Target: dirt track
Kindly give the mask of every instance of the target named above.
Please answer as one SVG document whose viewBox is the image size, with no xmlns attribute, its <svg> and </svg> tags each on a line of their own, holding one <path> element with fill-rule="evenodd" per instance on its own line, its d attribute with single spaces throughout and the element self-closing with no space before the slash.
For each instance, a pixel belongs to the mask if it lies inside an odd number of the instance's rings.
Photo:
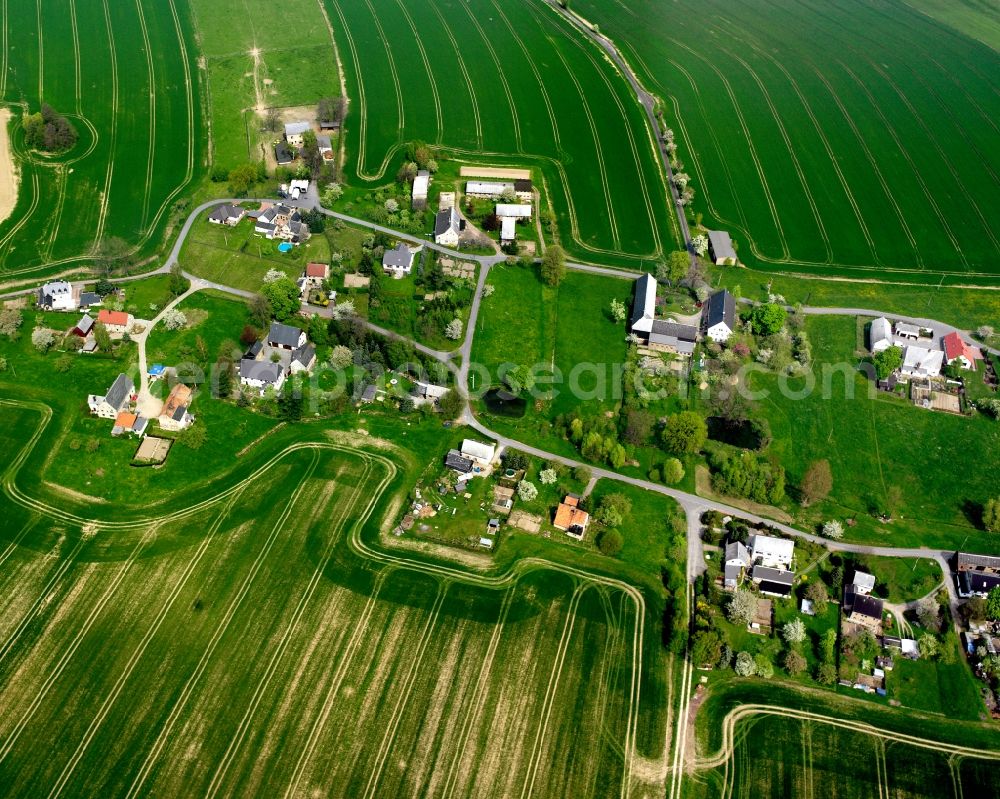
<svg viewBox="0 0 1000 799">
<path fill-rule="evenodd" d="M 469 166 L 462 166 L 460 169 L 460 176 L 465 177 L 495 178 L 518 179 L 531 179 L 531 171 L 528 169 L 504 168 Z"/>
</svg>

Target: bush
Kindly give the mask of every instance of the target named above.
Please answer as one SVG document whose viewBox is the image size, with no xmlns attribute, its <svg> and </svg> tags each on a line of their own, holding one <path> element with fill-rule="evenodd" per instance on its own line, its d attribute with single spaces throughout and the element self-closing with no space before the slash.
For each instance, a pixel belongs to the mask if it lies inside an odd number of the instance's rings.
<svg viewBox="0 0 1000 799">
<path fill-rule="evenodd" d="M 837 679 L 837 675 L 836 670 L 832 663 L 824 662 L 818 666 L 816 673 L 816 679 L 820 684 L 827 685 L 832 685 L 836 683 Z"/>
<path fill-rule="evenodd" d="M 804 657 L 796 650 L 788 650 L 785 655 L 783 662 L 784 668 L 790 675 L 795 676 L 806 670 L 807 663 Z"/>
<path fill-rule="evenodd" d="M 752 676 L 756 671 L 754 659 L 750 652 L 742 651 L 737 654 L 734 669 L 735 673 L 739 676 L 744 677 Z"/>
<path fill-rule="evenodd" d="M 537 487 L 532 483 L 526 480 L 523 480 L 518 483 L 517 488 L 518 498 L 528 503 L 538 497 L 538 493 Z"/>
<path fill-rule="evenodd" d="M 773 665 L 768 657 L 763 653 L 758 653 L 754 659 L 754 673 L 764 679 L 769 679 L 773 677 L 774 670 Z"/>
<path fill-rule="evenodd" d="M 707 438 L 707 427 L 703 418 L 695 412 L 685 411 L 668 417 L 662 433 L 662 441 L 667 451 L 678 454 L 694 454 L 701 450 Z"/>
<path fill-rule="evenodd" d="M 55 343 L 55 338 L 52 332 L 44 328 L 35 328 L 32 333 L 31 338 L 32 344 L 39 352 L 44 353 L 48 351 Z"/>
<path fill-rule="evenodd" d="M 17 309 L 7 308 L 0 310 L 0 335 L 11 337 L 16 335 L 23 321 L 23 317 L 21 311 Z"/>
<path fill-rule="evenodd" d="M 599 550 L 606 556 L 613 557 L 619 554 L 623 546 L 623 538 L 620 532 L 616 529 L 609 529 L 601 532 L 598 536 L 596 542 Z"/>
<path fill-rule="evenodd" d="M 685 472 L 682 464 L 680 460 L 676 458 L 670 458 L 664 463 L 663 470 L 663 481 L 669 484 L 677 484 L 683 479 Z"/>
</svg>

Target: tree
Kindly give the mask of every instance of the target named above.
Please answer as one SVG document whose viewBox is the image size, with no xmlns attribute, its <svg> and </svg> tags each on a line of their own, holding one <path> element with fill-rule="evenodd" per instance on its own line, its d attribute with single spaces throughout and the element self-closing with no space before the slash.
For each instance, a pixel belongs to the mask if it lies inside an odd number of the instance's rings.
<svg viewBox="0 0 1000 799">
<path fill-rule="evenodd" d="M 628 497 L 620 493 L 612 493 L 604 496 L 594 514 L 595 520 L 608 527 L 619 527 L 632 511 L 632 504 Z"/>
<path fill-rule="evenodd" d="M 261 294 L 269 301 L 274 318 L 282 322 L 286 322 L 297 316 L 300 306 L 300 295 L 298 286 L 290 278 L 283 278 L 262 286 Z"/>
<path fill-rule="evenodd" d="M 995 533 L 1000 532 L 1000 497 L 988 499 L 984 504 L 982 517 L 985 530 Z"/>
<path fill-rule="evenodd" d="M 396 175 L 396 181 L 401 185 L 412 182 L 417 175 L 418 169 L 417 164 L 411 161 L 403 163 Z"/>
<path fill-rule="evenodd" d="M 805 590 L 805 598 L 812 602 L 814 612 L 818 615 L 823 613 L 827 606 L 829 599 L 829 594 L 825 584 L 820 579 L 810 580 Z"/>
<path fill-rule="evenodd" d="M 52 332 L 48 329 L 39 327 L 34 329 L 31 336 L 32 345 L 41 353 L 47 352 L 55 343 L 55 338 Z"/>
<path fill-rule="evenodd" d="M 517 490 L 518 496 L 522 501 L 529 502 L 533 500 L 537 497 L 538 493 L 537 487 L 532 483 L 526 480 L 521 480 L 517 486 Z"/>
<path fill-rule="evenodd" d="M 996 621 L 1000 619 L 1000 587 L 995 587 L 988 593 L 986 600 L 986 615 L 988 619 Z"/>
<path fill-rule="evenodd" d="M 309 169 L 311 175 L 314 179 L 318 176 L 323 165 L 323 157 L 320 151 L 315 131 L 307 130 L 303 135 L 303 140 L 302 155 L 303 161 Z"/>
<path fill-rule="evenodd" d="M 800 488 L 803 507 L 824 500 L 829 494 L 833 486 L 832 472 L 828 461 L 823 459 L 814 462 L 807 468 Z"/>
<path fill-rule="evenodd" d="M 822 529 L 823 535 L 834 540 L 838 540 L 843 538 L 844 532 L 842 524 L 836 520 L 831 520 L 824 523 Z"/>
<path fill-rule="evenodd" d="M 348 299 L 336 304 L 331 311 L 331 318 L 338 320 L 350 319 L 356 315 L 355 306 L 353 300 Z"/>
<path fill-rule="evenodd" d="M 328 208 L 332 206 L 339 200 L 343 193 L 342 187 L 337 182 L 331 182 L 325 186 L 320 195 L 321 205 Z"/>
<path fill-rule="evenodd" d="M 987 601 L 981 597 L 975 596 L 971 598 L 959 608 L 959 612 L 966 621 L 981 621 L 987 618 Z"/>
<path fill-rule="evenodd" d="M 748 677 L 753 675 L 756 671 L 754 659 L 750 652 L 742 651 L 737 654 L 734 669 L 735 673 L 741 677 Z"/>
<path fill-rule="evenodd" d="M 807 663 L 804 657 L 797 650 L 790 650 L 785 653 L 783 661 L 784 668 L 791 676 L 795 676 L 806 670 Z"/>
<path fill-rule="evenodd" d="M 624 321 L 627 315 L 627 310 L 625 305 L 622 301 L 613 298 L 610 303 L 610 309 L 613 320 L 617 323 L 620 323 Z"/>
<path fill-rule="evenodd" d="M 15 336 L 23 322 L 23 317 L 20 310 L 12 308 L 6 308 L 0 311 L 0 335 L 11 337 Z"/>
<path fill-rule="evenodd" d="M 805 640 L 806 634 L 806 629 L 802 620 L 797 618 L 785 624 L 782 629 L 782 636 L 787 643 L 791 645 L 798 644 Z"/>
<path fill-rule="evenodd" d="M 186 315 L 181 311 L 175 308 L 172 308 L 164 313 L 162 317 L 162 321 L 166 329 L 170 331 L 174 331 L 183 328 L 187 323 Z"/>
<path fill-rule="evenodd" d="M 924 634 L 918 641 L 918 647 L 921 657 L 925 659 L 935 659 L 940 653 L 939 642 L 935 637 L 929 634 Z"/>
<path fill-rule="evenodd" d="M 115 285 L 105 278 L 100 278 L 95 285 L 95 293 L 103 298 L 115 291 Z"/>
<path fill-rule="evenodd" d="M 769 658 L 763 653 L 758 653 L 754 659 L 754 673 L 758 676 L 764 679 L 772 679 L 774 671 L 773 665 Z"/>
<path fill-rule="evenodd" d="M 353 360 L 353 353 L 349 347 L 342 345 L 337 345 L 332 348 L 329 358 L 329 362 L 332 367 L 336 369 L 343 369 L 349 366 Z"/>
<path fill-rule="evenodd" d="M 638 446 L 646 444 L 650 437 L 656 418 L 649 412 L 641 409 L 631 408 L 626 412 L 626 420 L 623 438 L 626 443 Z"/>
<path fill-rule="evenodd" d="M 463 333 L 463 321 L 459 318 L 455 318 L 446 325 L 445 330 L 445 335 L 448 339 L 457 340 L 461 338 Z"/>
<path fill-rule="evenodd" d="M 444 415 L 450 419 L 456 418 L 461 413 L 463 406 L 463 399 L 461 395 L 458 391 L 451 389 L 438 399 L 438 405 Z"/>
<path fill-rule="evenodd" d="M 982 325 L 977 328 L 976 333 L 977 338 L 983 341 L 987 341 L 993 337 L 995 331 L 993 327 L 989 325 Z"/>
<path fill-rule="evenodd" d="M 245 325 L 242 330 L 240 336 L 240 342 L 243 346 L 248 347 L 256 342 L 258 338 L 257 330 L 252 325 Z"/>
<path fill-rule="evenodd" d="M 940 607 L 937 601 L 934 597 L 923 597 L 917 604 L 916 611 L 917 617 L 921 626 L 929 630 L 938 631 L 940 624 Z"/>
<path fill-rule="evenodd" d="M 94 324 L 93 330 L 96 344 L 99 350 L 103 352 L 110 352 L 112 345 L 110 334 L 103 323 L 98 322 Z"/>
<path fill-rule="evenodd" d="M 748 625 L 752 622 L 756 615 L 757 605 L 757 598 L 750 590 L 738 588 L 733 594 L 726 611 L 728 619 L 732 622 L 737 624 Z"/>
<path fill-rule="evenodd" d="M 512 393 L 516 394 L 520 394 L 531 391 L 534 387 L 535 383 L 535 375 L 531 367 L 525 365 L 521 365 L 507 372 L 504 376 L 504 381 Z"/>
<path fill-rule="evenodd" d="M 251 163 L 247 163 L 232 169 L 229 174 L 229 190 L 233 197 L 239 198 L 248 196 L 252 188 L 258 180 L 258 170 L 257 166 Z"/>
<path fill-rule="evenodd" d="M 346 107 L 346 103 L 344 97 L 328 97 L 320 100 L 317 106 L 317 121 L 322 124 L 326 123 L 336 127 L 342 123 L 344 113 Z"/>
<path fill-rule="evenodd" d="M 719 634 L 713 630 L 700 630 L 691 637 L 690 660 L 695 666 L 711 666 L 719 663 L 722 658 L 722 644 Z"/>
<path fill-rule="evenodd" d="M 574 479 L 584 484 L 589 483 L 592 477 L 592 473 L 589 467 L 583 466 L 574 467 L 573 473 Z"/>
<path fill-rule="evenodd" d="M 679 483 L 683 479 L 685 472 L 683 466 L 680 460 L 676 458 L 669 458 L 663 465 L 663 481 L 671 485 Z"/>
<path fill-rule="evenodd" d="M 891 346 L 874 355 L 872 361 L 875 368 L 877 379 L 884 380 L 903 365 L 903 352 L 901 348 L 897 346 Z"/>
<path fill-rule="evenodd" d="M 494 213 L 490 213 L 482 217 L 481 226 L 484 231 L 490 232 L 498 230 L 501 225 L 500 218 Z"/>
<path fill-rule="evenodd" d="M 690 267 L 691 262 L 689 254 L 686 251 L 680 250 L 671 252 L 666 261 L 658 264 L 656 270 L 656 279 L 669 285 L 676 285 L 679 281 L 685 277 Z"/>
<path fill-rule="evenodd" d="M 25 132 L 25 143 L 31 148 L 48 152 L 63 152 L 73 147 L 78 139 L 77 131 L 69 121 L 51 107 L 43 103 L 40 112 L 30 115 L 25 115 L 21 121 Z"/>
<path fill-rule="evenodd" d="M 561 282 L 565 275 L 566 269 L 566 260 L 564 250 L 558 245 L 551 245 L 547 249 L 542 259 L 541 266 L 541 275 L 544 282 L 550 286 L 558 286 Z"/>
<path fill-rule="evenodd" d="M 556 483 L 558 479 L 558 474 L 554 469 L 548 468 L 543 470 L 539 474 L 539 479 L 542 484 L 547 485 Z"/>
<path fill-rule="evenodd" d="M 171 295 L 176 297 L 185 293 L 190 288 L 190 283 L 183 273 L 180 265 L 175 263 L 171 268 L 168 284 L 168 289 Z"/>
<path fill-rule="evenodd" d="M 776 334 L 782 330 L 786 321 L 787 313 L 784 307 L 775 303 L 768 303 L 755 306 L 750 313 L 749 319 L 751 328 L 755 334 L 768 336 Z"/>
<path fill-rule="evenodd" d="M 700 415 L 692 411 L 685 411 L 668 416 L 662 432 L 662 441 L 667 451 L 677 454 L 694 454 L 701 450 L 707 439 L 708 433 L 706 424 Z"/>
<path fill-rule="evenodd" d="M 837 680 L 837 675 L 835 666 L 829 662 L 823 662 L 818 667 L 816 673 L 816 679 L 820 684 L 827 685 L 833 685 Z"/>
<path fill-rule="evenodd" d="M 261 294 L 256 294 L 248 301 L 248 308 L 250 320 L 253 325 L 258 328 L 263 328 L 268 325 L 272 318 L 273 314 L 271 304 L 268 298 Z"/>
<path fill-rule="evenodd" d="M 596 543 L 601 553 L 609 557 L 613 557 L 620 553 L 623 545 L 623 539 L 621 533 L 616 529 L 610 529 L 606 530 L 602 530 L 597 537 Z"/>
</svg>

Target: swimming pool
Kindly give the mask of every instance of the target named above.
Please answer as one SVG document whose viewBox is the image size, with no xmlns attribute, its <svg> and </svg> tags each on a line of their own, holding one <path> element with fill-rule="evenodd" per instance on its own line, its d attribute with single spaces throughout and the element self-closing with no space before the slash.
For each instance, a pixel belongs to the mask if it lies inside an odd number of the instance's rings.
<svg viewBox="0 0 1000 799">
<path fill-rule="evenodd" d="M 279 252 L 286 253 L 293 249 L 293 245 L 289 242 L 282 242 L 278 247 Z"/>
</svg>

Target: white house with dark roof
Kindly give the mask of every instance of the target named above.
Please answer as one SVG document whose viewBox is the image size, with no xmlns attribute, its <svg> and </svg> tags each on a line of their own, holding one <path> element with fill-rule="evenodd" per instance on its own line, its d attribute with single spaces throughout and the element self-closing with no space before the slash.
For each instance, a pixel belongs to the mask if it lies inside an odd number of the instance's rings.
<svg viewBox="0 0 1000 799">
<path fill-rule="evenodd" d="M 727 341 L 735 330 L 736 320 L 736 298 L 725 289 L 710 296 L 703 308 L 701 320 L 702 327 L 707 338 L 720 343 Z"/>
<path fill-rule="evenodd" d="M 132 380 L 123 373 L 118 375 L 104 396 L 88 395 L 88 406 L 91 413 L 101 418 L 116 419 L 119 413 L 128 405 L 135 390 Z"/>
<path fill-rule="evenodd" d="M 243 219 L 247 210 L 237 205 L 229 204 L 223 204 L 218 206 L 209 214 L 208 219 L 209 223 L 231 226 L 235 226 Z"/>
<path fill-rule="evenodd" d="M 294 350 L 306 344 L 307 340 L 306 333 L 298 328 L 278 322 L 272 322 L 266 339 L 268 346 L 288 350 Z"/>
<path fill-rule="evenodd" d="M 311 371 L 316 362 L 316 352 L 315 348 L 312 344 L 307 342 L 301 345 L 292 351 L 289 366 L 289 370 L 292 374 Z"/>
<path fill-rule="evenodd" d="M 255 232 L 263 235 L 269 239 L 282 239 L 297 243 L 304 241 L 309 238 L 309 230 L 307 225 L 301 221 L 301 215 L 298 209 L 280 203 L 263 210 L 255 219 Z"/>
<path fill-rule="evenodd" d="M 280 390 L 285 379 L 285 370 L 282 364 L 264 360 L 257 360 L 250 358 L 244 358 L 240 361 L 239 372 L 241 385 L 249 388 L 258 389 L 262 392 L 268 388 L 272 388 L 276 391 Z"/>
<path fill-rule="evenodd" d="M 752 562 L 750 553 L 741 541 L 732 541 L 726 547 L 724 555 L 724 588 L 735 589 L 741 583 L 745 572 L 750 566 Z"/>
<path fill-rule="evenodd" d="M 693 354 L 697 339 L 698 331 L 696 327 L 677 323 L 673 321 L 655 319 L 657 288 L 657 282 L 651 274 L 645 273 L 636 282 L 629 327 L 631 333 L 639 337 L 642 342 L 652 349 L 687 355 Z"/>
<path fill-rule="evenodd" d="M 876 581 L 874 575 L 859 570 L 855 570 L 852 582 L 853 587 L 856 593 L 867 595 L 874 589 Z"/>
<path fill-rule="evenodd" d="M 72 287 L 67 281 L 57 280 L 46 283 L 39 288 L 37 297 L 38 307 L 55 311 L 62 311 L 77 310 L 78 302 L 74 295 Z"/>
<path fill-rule="evenodd" d="M 435 218 L 435 227 L 434 231 L 435 243 L 449 247 L 458 247 L 462 227 L 459 215 L 455 207 L 439 210 Z"/>
<path fill-rule="evenodd" d="M 383 269 L 388 273 L 392 274 L 394 278 L 400 279 L 412 272 L 413 263 L 415 255 L 418 250 L 413 250 L 404 242 L 400 241 L 394 248 L 386 250 L 383 255 L 382 262 Z"/>
<path fill-rule="evenodd" d="M 285 139 L 291 147 L 300 148 L 304 145 L 304 134 L 312 128 L 308 121 L 293 121 L 285 124 L 284 131 L 285 135 Z"/>
<path fill-rule="evenodd" d="M 712 261 L 717 265 L 735 265 L 738 261 L 736 252 L 729 234 L 724 231 L 708 231 L 709 253 Z"/>
</svg>

